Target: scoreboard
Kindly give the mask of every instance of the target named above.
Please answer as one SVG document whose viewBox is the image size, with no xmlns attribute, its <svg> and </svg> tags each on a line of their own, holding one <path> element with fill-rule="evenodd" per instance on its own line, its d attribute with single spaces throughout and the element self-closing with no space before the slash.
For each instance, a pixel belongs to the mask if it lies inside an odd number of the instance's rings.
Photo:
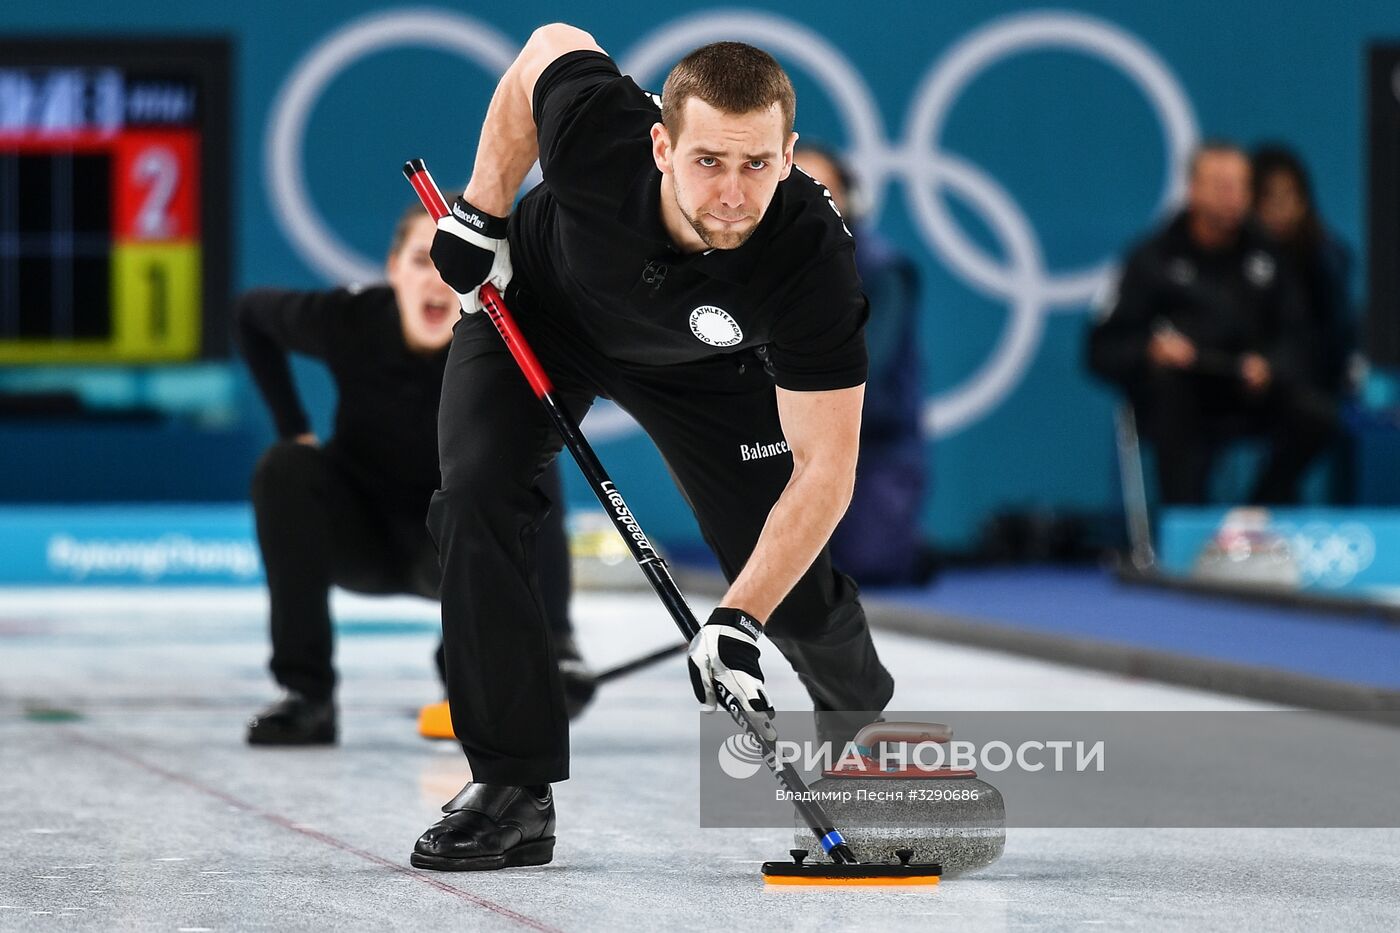
<svg viewBox="0 0 1400 933">
<path fill-rule="evenodd" d="M 229 46 L 223 39 L 0 39 L 0 364 L 164 362 L 224 355 L 227 351 L 227 300 L 230 279 L 228 203 Z"/>
</svg>

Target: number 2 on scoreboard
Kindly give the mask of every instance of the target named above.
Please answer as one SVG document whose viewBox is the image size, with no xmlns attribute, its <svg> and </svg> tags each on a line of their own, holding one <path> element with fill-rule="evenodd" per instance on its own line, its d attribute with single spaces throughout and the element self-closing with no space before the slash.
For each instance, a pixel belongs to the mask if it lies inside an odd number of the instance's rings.
<svg viewBox="0 0 1400 933">
<path fill-rule="evenodd" d="M 133 181 L 146 189 L 136 216 L 136 234 L 140 239 L 157 240 L 170 238 L 175 232 L 175 224 L 168 210 L 180 180 L 180 162 L 168 148 L 153 146 L 144 150 L 132 165 Z"/>
<path fill-rule="evenodd" d="M 114 173 L 116 204 L 113 229 L 114 238 L 125 242 L 154 243 L 199 240 L 198 198 L 199 168 L 197 140 L 189 133 L 173 131 L 133 131 L 121 134 L 114 147 Z"/>
</svg>

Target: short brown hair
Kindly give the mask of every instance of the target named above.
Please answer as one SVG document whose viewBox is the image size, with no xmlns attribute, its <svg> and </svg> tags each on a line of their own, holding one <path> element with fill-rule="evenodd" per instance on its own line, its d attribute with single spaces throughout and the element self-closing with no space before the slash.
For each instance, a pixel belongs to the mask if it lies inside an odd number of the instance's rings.
<svg viewBox="0 0 1400 933">
<path fill-rule="evenodd" d="M 415 222 L 421 218 L 429 216 L 421 203 L 416 202 L 407 206 L 401 214 L 394 227 L 390 242 L 389 251 L 390 256 L 397 254 L 402 247 Z"/>
<path fill-rule="evenodd" d="M 779 106 L 784 122 L 784 140 L 792 132 L 795 116 L 795 94 L 791 81 L 781 66 L 769 53 L 744 43 L 725 41 L 703 46 L 686 55 L 670 72 L 662 89 L 662 121 L 673 138 L 680 134 L 685 102 L 692 96 L 726 113 L 743 114 L 766 109 L 775 103 Z"/>
<path fill-rule="evenodd" d="M 1187 179 L 1194 179 L 1204 157 L 1209 156 L 1226 154 L 1235 155 L 1248 164 L 1250 158 L 1241 145 L 1227 139 L 1218 137 L 1210 137 L 1199 143 L 1190 156 L 1187 167 Z"/>
</svg>

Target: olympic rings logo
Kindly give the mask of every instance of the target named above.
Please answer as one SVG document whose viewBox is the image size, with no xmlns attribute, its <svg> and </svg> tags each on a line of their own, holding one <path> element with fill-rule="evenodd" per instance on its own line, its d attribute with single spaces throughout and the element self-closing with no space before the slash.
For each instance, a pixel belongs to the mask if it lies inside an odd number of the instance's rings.
<svg viewBox="0 0 1400 933">
<path fill-rule="evenodd" d="M 1376 555 L 1376 541 L 1373 533 L 1366 525 L 1355 522 L 1345 522 L 1334 526 L 1324 522 L 1310 522 L 1299 527 L 1288 523 L 1275 523 L 1271 529 L 1287 541 L 1290 554 L 1297 565 L 1301 584 L 1334 589 L 1346 586 L 1373 563 Z"/>
<path fill-rule="evenodd" d="M 964 89 L 989 66 L 1027 51 L 1056 47 L 1096 58 L 1120 71 L 1139 88 L 1163 129 L 1167 171 L 1156 211 L 1161 214 L 1180 198 L 1179 171 L 1200 137 L 1191 103 L 1168 66 L 1138 38 L 1106 20 L 1063 11 L 1039 11 L 996 18 L 958 40 L 934 62 L 914 93 L 903 141 L 891 142 L 868 84 L 840 51 L 812 29 L 780 16 L 724 10 L 694 15 L 666 23 L 618 59 L 620 67 L 644 86 L 659 80 L 672 62 L 694 47 L 720 39 L 741 39 L 770 50 L 788 65 L 800 67 L 829 95 L 848 135 L 851 162 L 876 217 L 894 184 L 902 186 L 910 214 L 930 251 L 969 288 L 1008 305 L 1009 320 L 989 358 L 962 382 L 926 402 L 925 426 L 935 437 L 956 433 L 991 413 L 1019 383 L 1036 355 L 1048 313 L 1083 310 L 1113 275 L 1113 256 L 1085 268 L 1049 271 L 1035 228 L 1009 193 L 980 168 L 939 146 L 946 118 Z M 330 34 L 299 62 L 274 101 L 265 144 L 265 180 L 276 219 L 300 256 L 322 275 L 339 282 L 377 278 L 378 264 L 352 250 L 327 226 L 308 196 L 302 159 L 305 128 L 316 100 L 338 73 L 370 53 L 397 46 L 426 46 L 455 53 L 500 75 L 514 58 L 519 48 L 487 24 L 458 13 L 402 9 L 361 18 Z M 964 233 L 947 206 L 946 194 L 955 195 L 979 214 L 1007 258 L 998 261 Z"/>
</svg>

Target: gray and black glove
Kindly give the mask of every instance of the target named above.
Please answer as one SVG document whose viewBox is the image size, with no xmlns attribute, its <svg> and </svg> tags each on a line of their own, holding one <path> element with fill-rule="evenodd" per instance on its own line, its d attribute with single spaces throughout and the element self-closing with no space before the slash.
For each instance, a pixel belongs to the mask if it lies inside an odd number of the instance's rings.
<svg viewBox="0 0 1400 933">
<path fill-rule="evenodd" d="M 459 196 L 452 205 L 450 211 L 439 220 L 430 255 L 443 281 L 457 293 L 464 312 L 473 313 L 482 309 L 478 288 L 488 282 L 504 293 L 512 275 L 512 270 L 507 237 L 507 219 L 493 216 L 477 209 Z"/>
<path fill-rule="evenodd" d="M 759 664 L 760 654 L 757 641 L 762 629 L 758 622 L 739 609 L 720 607 L 714 610 L 707 622 L 696 635 L 689 646 L 688 668 L 696 698 L 709 712 L 717 708 L 716 683 L 721 684 L 742 706 L 745 712 L 762 714 L 758 716 L 749 715 L 750 720 L 771 738 L 775 738 L 769 718 L 773 710 L 763 690 L 764 677 Z"/>
</svg>

